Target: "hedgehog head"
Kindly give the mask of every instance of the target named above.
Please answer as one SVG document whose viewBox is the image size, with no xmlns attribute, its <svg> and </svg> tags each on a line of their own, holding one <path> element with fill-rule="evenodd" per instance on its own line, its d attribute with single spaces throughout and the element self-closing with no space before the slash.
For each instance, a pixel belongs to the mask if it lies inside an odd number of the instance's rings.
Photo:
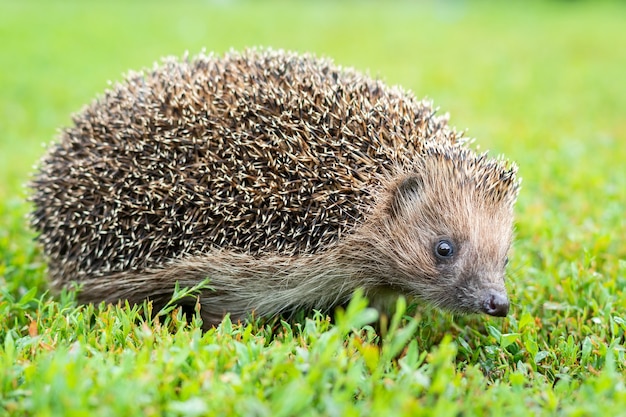
<svg viewBox="0 0 626 417">
<path fill-rule="evenodd" d="M 391 260 L 392 287 L 404 293 L 416 296 L 439 307 L 461 313 L 485 313 L 496 316 L 505 316 L 508 312 L 509 304 L 504 281 L 507 256 L 513 238 L 513 206 L 519 190 L 519 182 L 516 178 L 516 166 L 503 160 L 493 159 L 460 146 L 432 146 L 415 162 L 413 167 L 396 176 L 388 186 L 387 201 L 383 202 L 380 242 L 376 243 L 384 259 Z"/>
</svg>

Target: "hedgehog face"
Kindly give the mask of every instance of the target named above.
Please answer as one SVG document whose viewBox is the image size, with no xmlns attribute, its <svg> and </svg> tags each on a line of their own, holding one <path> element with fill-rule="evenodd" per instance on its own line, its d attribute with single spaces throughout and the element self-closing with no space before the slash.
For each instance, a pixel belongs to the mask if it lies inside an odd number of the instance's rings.
<svg viewBox="0 0 626 417">
<path fill-rule="evenodd" d="M 459 206 L 467 213 L 466 223 L 460 217 L 448 223 L 442 222 L 430 230 L 432 237 L 420 243 L 431 249 L 430 260 L 437 274 L 428 276 L 430 280 L 440 283 L 440 291 L 435 297 L 437 304 L 444 308 L 464 313 L 484 313 L 496 316 L 504 316 L 508 313 L 509 305 L 504 281 L 507 256 L 511 243 L 512 231 L 512 214 L 506 210 L 500 210 L 494 207 L 488 208 L 477 202 L 460 200 Z M 426 211 L 433 208 L 426 206 Z"/>
<path fill-rule="evenodd" d="M 454 164 L 449 164 L 438 155 L 424 160 L 418 170 L 404 175 L 397 181 L 388 206 L 385 243 L 381 245 L 386 258 L 392 260 L 391 286 L 409 294 L 430 302 L 442 308 L 462 313 L 484 313 L 496 316 L 504 316 L 508 313 L 509 303 L 504 282 L 507 255 L 512 241 L 513 225 L 512 204 L 499 197 L 497 183 L 488 188 L 478 181 L 481 177 L 476 175 L 475 159 L 465 161 L 455 154 Z"/>
</svg>

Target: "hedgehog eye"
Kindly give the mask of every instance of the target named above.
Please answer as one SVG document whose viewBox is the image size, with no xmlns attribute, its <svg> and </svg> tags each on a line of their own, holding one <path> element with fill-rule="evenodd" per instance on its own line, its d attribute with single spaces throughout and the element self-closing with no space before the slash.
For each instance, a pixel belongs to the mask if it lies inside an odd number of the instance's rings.
<svg viewBox="0 0 626 417">
<path fill-rule="evenodd" d="M 435 253 L 438 258 L 443 260 L 451 258 L 454 253 L 454 247 L 452 243 L 448 240 L 440 240 L 436 245 L 435 249 Z"/>
<path fill-rule="evenodd" d="M 508 265 L 509 261 L 508 255 L 506 258 L 505 256 L 504 266 L 506 267 Z"/>
</svg>

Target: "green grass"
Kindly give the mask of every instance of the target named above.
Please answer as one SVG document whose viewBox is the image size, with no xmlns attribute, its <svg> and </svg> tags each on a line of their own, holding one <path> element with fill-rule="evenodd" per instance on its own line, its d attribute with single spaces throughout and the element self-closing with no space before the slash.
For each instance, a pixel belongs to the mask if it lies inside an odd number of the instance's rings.
<svg viewBox="0 0 626 417">
<path fill-rule="evenodd" d="M 14 0 L 0 3 L 0 354 L 0 415 L 329 415 L 333 416 L 390 415 L 626 415 L 626 239 L 626 159 L 626 36 L 623 4 L 584 2 L 436 3 L 314 2 L 273 3 L 247 2 L 38 2 Z M 517 240 L 511 258 L 508 286 L 515 306 L 505 320 L 482 317 L 457 318 L 428 308 L 404 309 L 381 327 L 359 298 L 331 324 L 322 316 L 291 323 L 236 325 L 227 320 L 217 329 L 202 333 L 196 321 L 186 324 L 175 309 L 154 320 L 144 316 L 137 307 L 79 306 L 71 293 L 53 297 L 46 292 L 45 266 L 24 218 L 29 209 L 22 185 L 58 128 L 70 122 L 70 115 L 105 89 L 107 80 L 119 80 L 125 71 L 149 66 L 161 56 L 206 50 L 218 51 L 262 44 L 332 56 L 339 64 L 357 67 L 434 100 L 458 128 L 467 128 L 482 149 L 490 149 L 518 162 L 524 181 L 517 208 Z"/>
</svg>

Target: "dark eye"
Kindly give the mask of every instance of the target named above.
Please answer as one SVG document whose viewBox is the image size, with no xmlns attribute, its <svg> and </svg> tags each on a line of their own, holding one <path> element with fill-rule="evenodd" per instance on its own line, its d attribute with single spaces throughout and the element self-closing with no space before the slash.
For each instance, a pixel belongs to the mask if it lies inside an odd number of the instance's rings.
<svg viewBox="0 0 626 417">
<path fill-rule="evenodd" d="M 506 256 L 504 264 L 506 268 L 506 266 L 507 266 L 509 262 L 509 258 L 507 257 Z"/>
<path fill-rule="evenodd" d="M 440 240 L 436 245 L 435 250 L 436 256 L 441 259 L 448 259 L 452 256 L 454 252 L 454 248 L 451 242 L 447 240 Z"/>
</svg>

